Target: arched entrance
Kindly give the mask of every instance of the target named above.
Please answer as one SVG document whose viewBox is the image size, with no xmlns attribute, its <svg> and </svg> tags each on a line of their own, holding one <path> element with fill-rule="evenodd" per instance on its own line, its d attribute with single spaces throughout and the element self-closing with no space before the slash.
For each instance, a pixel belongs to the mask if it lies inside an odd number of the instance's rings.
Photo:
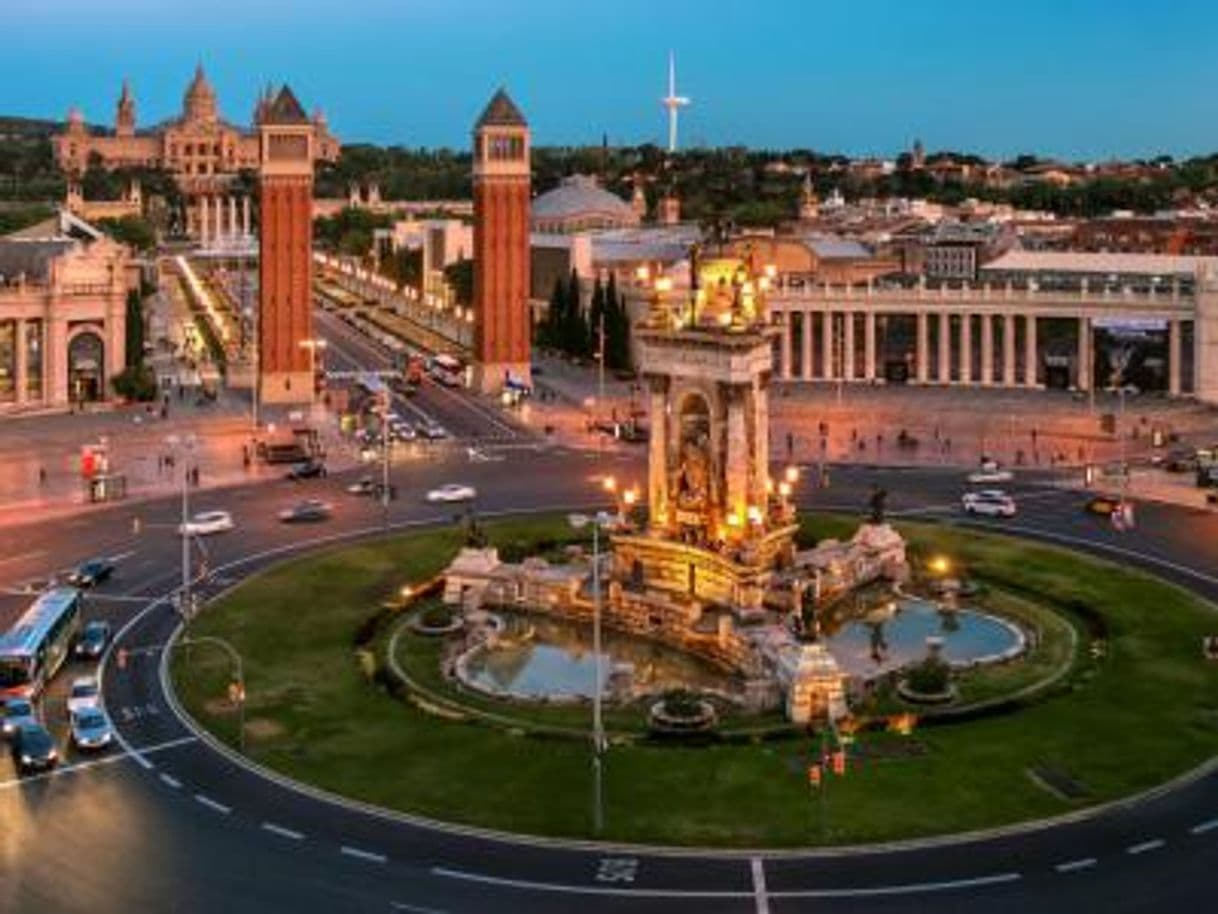
<svg viewBox="0 0 1218 914">
<path fill-rule="evenodd" d="M 78 334 L 71 339 L 68 346 L 68 390 L 70 401 L 78 403 L 91 402 L 103 399 L 105 395 L 104 360 L 104 345 L 100 335 L 91 331 L 86 331 Z"/>
</svg>

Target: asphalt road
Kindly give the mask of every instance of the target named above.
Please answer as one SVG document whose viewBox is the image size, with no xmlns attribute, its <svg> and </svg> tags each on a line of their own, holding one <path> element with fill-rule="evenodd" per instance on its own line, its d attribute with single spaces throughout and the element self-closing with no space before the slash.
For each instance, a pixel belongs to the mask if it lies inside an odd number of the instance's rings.
<svg viewBox="0 0 1218 914">
<path fill-rule="evenodd" d="M 128 748 L 83 760 L 72 757 L 54 775 L 20 780 L 0 760 L 0 911 L 367 911 L 371 912 L 594 911 L 788 912 L 925 910 L 1018 912 L 1213 910 L 1207 876 L 1218 861 L 1218 775 L 1209 775 L 1158 798 L 1072 824 L 964 845 L 850 854 L 677 854 L 524 841 L 445 829 L 344 806 L 268 780 L 202 743 L 178 718 L 161 685 L 161 650 L 176 622 L 164 598 L 178 576 L 177 501 L 119 507 L 0 531 L 0 585 L 18 589 L 98 553 L 120 557 L 116 577 L 88 598 L 88 615 L 111 619 L 131 657 L 122 671 L 111 660 L 104 672 L 105 703 Z M 236 515 L 237 531 L 208 539 L 209 595 L 317 537 L 372 535 L 383 523 L 378 504 L 342 493 L 347 477 L 201 492 L 191 509 L 226 508 Z M 1124 564 L 1141 565 L 1218 600 L 1218 517 L 1152 505 L 1141 507 L 1138 530 L 1120 535 L 1081 511 L 1082 496 L 1024 480 L 1008 487 L 1021 501 L 1016 522 L 981 522 L 1059 541 L 1064 536 Z M 454 510 L 426 505 L 421 494 L 442 482 L 465 481 L 479 488 L 479 512 L 558 509 L 595 504 L 601 473 L 643 482 L 642 454 L 600 459 L 562 451 L 517 450 L 494 462 L 416 462 L 393 470 L 403 497 L 391 505 L 391 524 L 450 521 Z M 835 471 L 831 488 L 804 493 L 805 507 L 862 507 L 873 482 L 885 485 L 894 515 L 958 517 L 958 472 L 856 470 Z M 338 509 L 327 524 L 293 527 L 277 524 L 275 511 L 305 494 L 326 496 Z M 63 683 L 87 668 L 74 666 L 64 670 L 44 704 L 47 717 L 58 719 Z M 0 599 L 0 622 L 7 622 L 29 597 L 14 592 Z"/>
</svg>

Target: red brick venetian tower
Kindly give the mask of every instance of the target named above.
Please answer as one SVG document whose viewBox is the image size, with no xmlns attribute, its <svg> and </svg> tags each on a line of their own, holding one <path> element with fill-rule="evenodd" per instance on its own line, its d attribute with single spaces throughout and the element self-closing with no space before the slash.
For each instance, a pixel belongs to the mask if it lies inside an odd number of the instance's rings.
<svg viewBox="0 0 1218 914">
<path fill-rule="evenodd" d="M 314 144 L 314 125 L 290 89 L 286 85 L 268 105 L 258 127 L 260 135 L 260 161 L 259 384 L 263 403 L 300 404 L 312 402 L 313 394 L 310 353 L 301 342 L 312 339 L 312 203 Z"/>
<path fill-rule="evenodd" d="M 474 271 L 473 294 L 476 324 L 474 336 L 475 386 L 486 393 L 500 392 L 508 377 L 529 384 L 531 353 L 531 323 L 529 307 L 530 275 L 530 158 L 528 126 L 522 114 L 502 88 L 493 97 L 474 126 L 473 161 L 474 231 Z"/>
</svg>

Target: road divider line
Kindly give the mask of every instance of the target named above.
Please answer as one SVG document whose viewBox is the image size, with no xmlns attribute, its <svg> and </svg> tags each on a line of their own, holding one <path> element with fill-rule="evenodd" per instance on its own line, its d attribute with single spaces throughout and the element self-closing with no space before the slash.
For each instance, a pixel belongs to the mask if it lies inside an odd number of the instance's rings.
<svg viewBox="0 0 1218 914">
<path fill-rule="evenodd" d="M 99 758 L 60 766 L 52 770 L 29 776 L 14 778 L 0 783 L 0 789 L 7 789 L 25 784 L 62 776 L 131 759 L 135 760 L 150 771 L 155 766 L 138 754 L 125 750 Z M 156 744 L 139 751 L 144 754 L 154 753 L 190 742 L 196 741 L 197 737 L 190 735 L 166 743 Z"/>
<path fill-rule="evenodd" d="M 1154 839 L 1136 844 L 1126 848 L 1126 853 L 1132 855 L 1137 855 L 1158 849 L 1164 846 L 1166 842 L 1162 839 Z"/>
<path fill-rule="evenodd" d="M 387 863 L 387 857 L 381 854 L 345 845 L 340 846 L 340 853 L 350 857 L 376 863 Z"/>
<path fill-rule="evenodd" d="M 407 912 L 407 914 L 445 914 L 447 913 L 439 909 L 414 905 L 402 902 L 390 901 L 391 910 Z"/>
<path fill-rule="evenodd" d="M 195 794 L 194 799 L 202 805 L 222 814 L 228 815 L 232 811 L 230 807 L 220 803 L 202 794 Z"/>
<path fill-rule="evenodd" d="M 1092 856 L 1087 858 L 1082 858 L 1055 865 L 1055 870 L 1060 873 L 1067 873 L 1087 869 L 1095 866 L 1098 860 Z"/>
<path fill-rule="evenodd" d="M 1188 831 L 1193 835 L 1200 835 L 1216 829 L 1218 829 L 1218 818 L 1197 824 Z"/>
<path fill-rule="evenodd" d="M 431 869 L 432 875 L 488 885 L 514 888 L 531 891 L 540 891 L 565 894 L 627 897 L 721 898 L 753 899 L 754 891 L 654 889 L 632 888 L 620 888 L 604 886 L 583 886 L 559 883 L 548 883 L 483 874 L 437 866 Z"/>
<path fill-rule="evenodd" d="M 752 857 L 750 863 L 756 909 L 756 914 L 770 914 L 763 859 L 759 857 Z"/>
<path fill-rule="evenodd" d="M 293 840 L 303 840 L 305 836 L 300 832 L 289 829 L 270 822 L 263 822 L 261 828 L 266 831 L 279 836 Z"/>
<path fill-rule="evenodd" d="M 160 778 L 163 782 L 174 789 L 178 789 L 182 786 L 180 781 L 174 777 L 166 773 L 161 773 Z"/>
<path fill-rule="evenodd" d="M 920 883 L 900 884 L 850 888 L 778 891 L 769 893 L 772 898 L 827 898 L 875 897 L 909 895 L 985 887 L 1006 884 L 1018 881 L 1023 877 L 1018 871 L 978 877 Z"/>
</svg>

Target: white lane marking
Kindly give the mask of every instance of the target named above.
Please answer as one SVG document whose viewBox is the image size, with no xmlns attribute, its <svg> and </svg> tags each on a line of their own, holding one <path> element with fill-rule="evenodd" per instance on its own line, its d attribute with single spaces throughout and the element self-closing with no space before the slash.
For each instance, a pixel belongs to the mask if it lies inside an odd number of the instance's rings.
<svg viewBox="0 0 1218 914">
<path fill-rule="evenodd" d="M 50 771 L 0 782 L 0 790 L 22 786 L 26 784 L 62 776 L 88 769 L 112 764 L 118 762 L 133 759 L 150 769 L 155 766 L 135 753 L 118 752 L 100 758 L 60 766 Z M 151 746 L 140 751 L 146 754 L 151 754 L 189 742 L 193 742 L 198 738 L 193 735 Z"/>
<path fill-rule="evenodd" d="M 769 914 L 769 906 L 763 860 L 759 857 L 753 857 L 750 861 L 756 909 L 757 914 Z"/>
<path fill-rule="evenodd" d="M 1090 868 L 1096 865 L 1097 859 L 1092 856 L 1087 858 L 1082 858 L 1055 865 L 1055 870 L 1060 873 L 1068 873 Z"/>
<path fill-rule="evenodd" d="M 202 794 L 195 794 L 194 799 L 201 804 L 215 811 L 226 815 L 231 813 L 231 807 L 222 804 Z"/>
<path fill-rule="evenodd" d="M 166 773 L 161 773 L 160 778 L 164 783 L 173 788 L 177 789 L 181 787 L 181 782 L 174 777 Z"/>
<path fill-rule="evenodd" d="M 345 845 L 341 845 L 340 852 L 344 855 L 371 862 L 384 863 L 388 861 L 384 855 L 369 851 Z"/>
<path fill-rule="evenodd" d="M 270 822 L 263 822 L 261 828 L 266 831 L 291 840 L 303 840 L 304 836 L 303 833 L 286 828 Z"/>
<path fill-rule="evenodd" d="M 1132 855 L 1137 855 L 1163 847 L 1166 842 L 1162 839 L 1154 839 L 1136 844 L 1126 848 L 1126 853 Z"/>
<path fill-rule="evenodd" d="M 499 877 L 436 866 L 430 870 L 433 875 L 484 884 L 568 894 L 579 894 L 612 896 L 710 898 L 754 898 L 754 891 L 650 889 L 623 888 L 606 886 L 581 886 L 557 883 L 548 883 Z"/>
<path fill-rule="evenodd" d="M 1197 835 L 1203 834 L 1218 828 L 1218 819 L 1213 819 L 1200 823 L 1189 829 L 1190 834 Z"/>
<path fill-rule="evenodd" d="M 130 550 L 110 556 L 109 561 L 116 563 L 120 562 L 136 554 L 136 550 Z"/>
<path fill-rule="evenodd" d="M 391 901 L 390 906 L 392 910 L 408 912 L 406 914 L 445 914 L 447 913 L 439 909 L 414 905 L 401 902 Z"/>
</svg>

